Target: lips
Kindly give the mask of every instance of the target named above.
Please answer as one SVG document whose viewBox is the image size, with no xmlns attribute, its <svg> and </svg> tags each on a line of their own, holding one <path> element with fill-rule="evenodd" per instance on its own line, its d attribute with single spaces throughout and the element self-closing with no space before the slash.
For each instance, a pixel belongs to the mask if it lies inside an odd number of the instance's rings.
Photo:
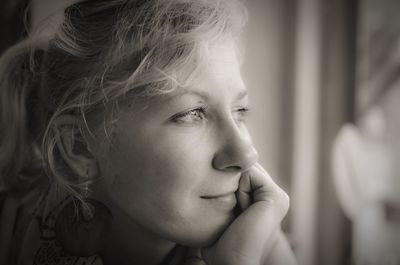
<svg viewBox="0 0 400 265">
<path fill-rule="evenodd" d="M 233 194 L 235 194 L 235 193 L 237 189 L 229 191 L 223 193 L 219 193 L 215 195 L 204 195 L 200 196 L 201 198 L 208 199 L 215 199 L 221 197 L 229 196 Z"/>
<path fill-rule="evenodd" d="M 214 199 L 221 198 L 232 195 L 233 194 L 235 193 L 233 192 L 226 192 L 228 193 L 218 194 L 220 195 L 215 195 L 201 196 L 201 198 L 206 199 Z"/>
<path fill-rule="evenodd" d="M 206 200 L 209 203 L 217 207 L 222 210 L 226 210 L 230 211 L 233 210 L 237 203 L 237 201 L 236 196 L 234 192 L 229 192 L 224 194 L 209 196 L 201 196 L 201 198 Z"/>
</svg>

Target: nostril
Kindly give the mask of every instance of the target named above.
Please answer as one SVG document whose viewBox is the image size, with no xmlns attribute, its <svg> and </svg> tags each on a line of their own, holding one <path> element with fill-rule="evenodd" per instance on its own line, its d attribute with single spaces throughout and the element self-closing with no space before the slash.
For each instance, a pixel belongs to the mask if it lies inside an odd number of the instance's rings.
<svg viewBox="0 0 400 265">
<path fill-rule="evenodd" d="M 234 130 L 230 130 L 226 137 L 224 139 L 223 144 L 215 153 L 212 159 L 212 165 L 215 169 L 228 171 L 236 173 L 238 172 L 245 171 L 255 164 L 258 159 L 258 154 L 256 150 L 252 144 L 249 135 L 244 135 L 235 128 Z"/>
<path fill-rule="evenodd" d="M 242 168 L 239 166 L 230 166 L 226 167 L 226 170 L 234 172 L 237 172 L 241 171 Z"/>
</svg>

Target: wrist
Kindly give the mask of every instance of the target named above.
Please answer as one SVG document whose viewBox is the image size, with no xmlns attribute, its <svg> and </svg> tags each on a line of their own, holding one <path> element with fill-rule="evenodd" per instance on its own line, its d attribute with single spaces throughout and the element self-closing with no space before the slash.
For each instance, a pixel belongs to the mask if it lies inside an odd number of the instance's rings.
<svg viewBox="0 0 400 265">
<path fill-rule="evenodd" d="M 265 255 L 263 260 L 262 265 L 297 265 L 297 261 L 296 260 L 293 252 L 286 237 L 282 231 L 278 230 L 274 236 L 276 236 L 271 244 L 269 251 L 266 251 L 266 255 Z"/>
</svg>

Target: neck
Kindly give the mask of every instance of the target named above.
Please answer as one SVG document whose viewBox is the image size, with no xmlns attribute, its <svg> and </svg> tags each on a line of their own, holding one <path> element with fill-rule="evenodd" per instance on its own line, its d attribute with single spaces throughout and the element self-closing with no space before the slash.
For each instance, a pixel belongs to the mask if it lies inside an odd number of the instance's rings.
<svg viewBox="0 0 400 265">
<path fill-rule="evenodd" d="M 114 220 L 113 231 L 109 242 L 101 255 L 105 265 L 115 264 L 122 265 L 140 264 L 143 265 L 156 265 L 161 264 L 168 254 L 173 250 L 176 245 L 175 243 L 161 238 L 142 226 L 136 223 L 124 214 L 113 210 Z"/>
</svg>

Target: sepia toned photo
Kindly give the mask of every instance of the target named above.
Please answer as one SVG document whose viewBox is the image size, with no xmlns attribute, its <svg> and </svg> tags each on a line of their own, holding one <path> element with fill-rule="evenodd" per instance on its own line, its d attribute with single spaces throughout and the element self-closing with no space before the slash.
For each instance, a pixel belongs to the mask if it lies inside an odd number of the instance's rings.
<svg viewBox="0 0 400 265">
<path fill-rule="evenodd" d="M 400 265 L 400 9 L 399 0 L 3 0 L 0 4 L 0 202 L 0 265 Z"/>
</svg>

